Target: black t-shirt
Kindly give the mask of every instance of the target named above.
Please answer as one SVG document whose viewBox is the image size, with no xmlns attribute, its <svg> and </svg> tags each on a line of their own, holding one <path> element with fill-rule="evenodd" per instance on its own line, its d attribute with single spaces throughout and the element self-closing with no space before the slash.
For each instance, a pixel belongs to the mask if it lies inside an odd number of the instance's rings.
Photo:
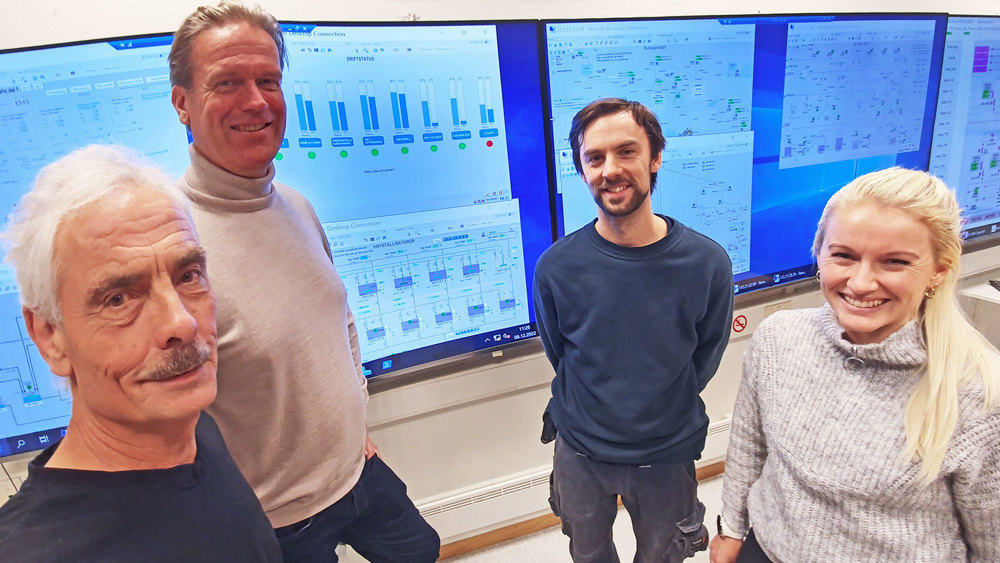
<svg viewBox="0 0 1000 563">
<path fill-rule="evenodd" d="M 282 560 L 279 544 L 259 502 L 230 455 L 214 420 L 203 412 L 196 427 L 197 454 L 194 462 L 166 469 L 111 472 L 87 471 L 44 467 L 59 445 L 50 446 L 29 464 L 29 476 L 17 494 L 0 508 L 0 561 L 7 563 L 68 561 L 141 562 L 278 562 Z"/>
</svg>

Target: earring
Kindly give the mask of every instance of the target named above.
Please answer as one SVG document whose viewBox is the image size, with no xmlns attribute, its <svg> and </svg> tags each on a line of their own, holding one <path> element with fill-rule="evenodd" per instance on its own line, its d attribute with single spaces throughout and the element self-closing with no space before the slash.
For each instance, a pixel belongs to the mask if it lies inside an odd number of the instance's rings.
<svg viewBox="0 0 1000 563">
<path fill-rule="evenodd" d="M 936 293 L 936 287 L 934 286 L 930 286 L 925 290 L 924 295 L 927 299 L 932 299 L 935 297 Z"/>
<path fill-rule="evenodd" d="M 818 268 L 815 275 L 816 280 L 820 282 L 821 282 L 821 272 Z"/>
</svg>

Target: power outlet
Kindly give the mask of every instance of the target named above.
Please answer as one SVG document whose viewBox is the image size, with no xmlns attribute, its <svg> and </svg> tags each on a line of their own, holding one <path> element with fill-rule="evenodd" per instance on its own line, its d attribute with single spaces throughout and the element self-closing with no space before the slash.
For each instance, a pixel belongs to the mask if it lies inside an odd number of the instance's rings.
<svg viewBox="0 0 1000 563">
<path fill-rule="evenodd" d="M 765 306 L 764 311 L 765 318 L 780 310 L 785 310 L 791 308 L 791 300 L 786 300 L 779 302 L 775 303 Z"/>
</svg>

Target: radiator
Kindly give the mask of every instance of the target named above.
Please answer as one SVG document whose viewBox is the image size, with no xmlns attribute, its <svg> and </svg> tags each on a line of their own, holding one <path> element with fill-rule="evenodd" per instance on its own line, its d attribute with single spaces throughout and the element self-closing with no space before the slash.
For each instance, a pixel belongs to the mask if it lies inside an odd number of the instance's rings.
<svg viewBox="0 0 1000 563">
<path fill-rule="evenodd" d="M 417 505 L 421 514 L 439 533 L 443 543 L 449 543 L 549 513 L 548 497 L 549 493 L 548 487 L 551 464 L 514 475 L 503 480 L 478 485 L 420 501 Z M 710 424 L 703 456 L 698 465 L 705 465 L 724 460 L 732 420 L 728 417 Z"/>
</svg>

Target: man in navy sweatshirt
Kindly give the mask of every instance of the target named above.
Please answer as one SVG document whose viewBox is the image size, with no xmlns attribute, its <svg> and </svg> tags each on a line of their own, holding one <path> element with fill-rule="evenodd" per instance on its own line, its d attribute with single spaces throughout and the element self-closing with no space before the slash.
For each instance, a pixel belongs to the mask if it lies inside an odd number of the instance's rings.
<svg viewBox="0 0 1000 563">
<path fill-rule="evenodd" d="M 548 435 L 557 430 L 550 502 L 568 537 L 574 562 L 618 562 L 611 534 L 619 494 L 631 517 L 637 541 L 636 562 L 679 561 L 708 546 L 703 505 L 697 500 L 694 461 L 699 458 L 707 436 L 708 418 L 699 395 L 717 369 L 729 337 L 733 300 L 731 262 L 720 245 L 673 219 L 653 212 L 650 198 L 665 141 L 655 115 L 640 103 L 604 98 L 588 105 L 574 116 L 569 136 L 576 168 L 598 205 L 597 220 L 556 242 L 538 261 L 534 282 L 535 311 L 544 348 L 556 372 L 545 418 Z"/>
</svg>

